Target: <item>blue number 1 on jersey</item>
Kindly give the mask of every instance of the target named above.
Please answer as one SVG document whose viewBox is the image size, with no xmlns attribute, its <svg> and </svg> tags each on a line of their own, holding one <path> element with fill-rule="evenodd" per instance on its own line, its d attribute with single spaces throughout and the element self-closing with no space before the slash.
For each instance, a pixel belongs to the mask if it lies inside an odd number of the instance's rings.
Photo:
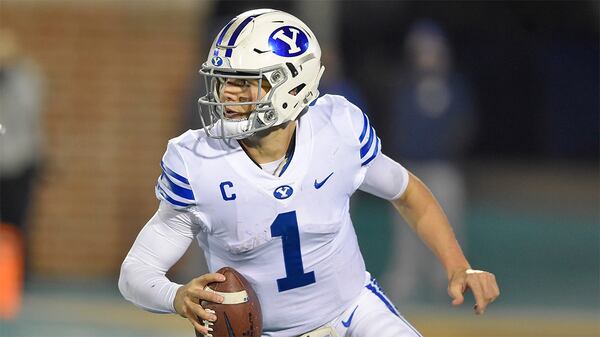
<svg viewBox="0 0 600 337">
<path fill-rule="evenodd" d="M 305 274 L 301 254 L 299 233 L 297 219 L 295 210 L 290 212 L 282 213 L 278 215 L 271 226 L 271 236 L 276 237 L 281 236 L 286 274 L 286 278 L 277 279 L 278 289 L 281 292 L 315 283 L 315 276 L 313 271 L 306 273 Z"/>
</svg>

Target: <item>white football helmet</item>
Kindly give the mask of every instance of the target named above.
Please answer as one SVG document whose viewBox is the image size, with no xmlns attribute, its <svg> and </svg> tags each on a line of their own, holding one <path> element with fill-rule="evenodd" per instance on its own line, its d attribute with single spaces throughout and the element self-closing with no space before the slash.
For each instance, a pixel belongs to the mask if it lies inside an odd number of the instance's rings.
<svg viewBox="0 0 600 337">
<path fill-rule="evenodd" d="M 319 96 L 318 85 L 324 69 L 320 62 L 321 52 L 320 47 L 314 34 L 302 21 L 285 12 L 269 9 L 259 9 L 242 13 L 229 22 L 219 33 L 213 43 L 206 62 L 202 66 L 200 72 L 205 78 L 207 93 L 198 100 L 201 121 L 209 137 L 227 139 L 242 139 L 262 130 L 296 119 L 303 109 Z M 262 87 L 264 81 L 269 81 L 270 90 L 262 97 L 258 96 L 257 101 L 247 102 L 221 102 L 219 96 L 219 85 L 225 79 L 255 79 L 259 81 L 258 88 Z M 252 107 L 252 111 L 247 119 L 228 119 L 224 114 L 226 107 L 243 105 Z"/>
</svg>

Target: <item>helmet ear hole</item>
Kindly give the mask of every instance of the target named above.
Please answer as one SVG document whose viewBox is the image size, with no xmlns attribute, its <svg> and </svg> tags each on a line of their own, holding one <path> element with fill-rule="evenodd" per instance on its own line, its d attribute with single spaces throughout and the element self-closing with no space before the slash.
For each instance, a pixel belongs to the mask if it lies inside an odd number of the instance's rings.
<svg viewBox="0 0 600 337">
<path fill-rule="evenodd" d="M 286 109 L 288 105 L 287 103 L 283 103 L 282 107 L 284 108 L 282 109 Z"/>
</svg>

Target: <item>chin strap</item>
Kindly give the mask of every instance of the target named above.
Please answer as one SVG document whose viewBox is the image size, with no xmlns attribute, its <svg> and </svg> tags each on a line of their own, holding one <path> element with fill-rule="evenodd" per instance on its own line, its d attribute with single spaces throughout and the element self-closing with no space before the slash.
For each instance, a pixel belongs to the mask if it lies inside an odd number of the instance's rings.
<svg viewBox="0 0 600 337">
<path fill-rule="evenodd" d="M 216 123 L 220 123 L 218 126 L 221 131 L 224 138 L 241 139 L 248 137 L 246 133 L 250 128 L 250 119 L 243 120 L 237 121 L 225 120 L 221 119 Z"/>
<path fill-rule="evenodd" d="M 304 104 L 309 104 L 313 99 L 318 97 L 319 95 L 318 85 L 326 67 L 322 66 L 321 67 L 318 74 L 318 75 L 313 82 L 313 84 L 315 88 L 314 90 L 308 93 L 304 99 Z"/>
</svg>

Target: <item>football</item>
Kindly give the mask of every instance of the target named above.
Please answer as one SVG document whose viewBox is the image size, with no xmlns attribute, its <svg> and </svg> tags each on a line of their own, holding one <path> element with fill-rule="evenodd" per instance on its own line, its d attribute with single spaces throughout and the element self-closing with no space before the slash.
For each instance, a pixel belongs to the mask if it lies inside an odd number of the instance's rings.
<svg viewBox="0 0 600 337">
<path fill-rule="evenodd" d="M 212 310 L 218 318 L 215 322 L 203 321 L 203 325 L 212 329 L 209 336 L 216 337 L 260 337 L 262 333 L 262 315 L 259 301 L 253 289 L 245 277 L 234 269 L 229 267 L 223 267 L 216 272 L 222 274 L 227 278 L 224 282 L 217 282 L 211 283 L 206 286 L 205 290 L 212 291 L 224 297 L 223 303 L 217 303 L 205 301 L 201 302 L 202 307 L 206 310 Z M 196 337 L 206 337 L 197 331 L 196 331 Z"/>
</svg>

